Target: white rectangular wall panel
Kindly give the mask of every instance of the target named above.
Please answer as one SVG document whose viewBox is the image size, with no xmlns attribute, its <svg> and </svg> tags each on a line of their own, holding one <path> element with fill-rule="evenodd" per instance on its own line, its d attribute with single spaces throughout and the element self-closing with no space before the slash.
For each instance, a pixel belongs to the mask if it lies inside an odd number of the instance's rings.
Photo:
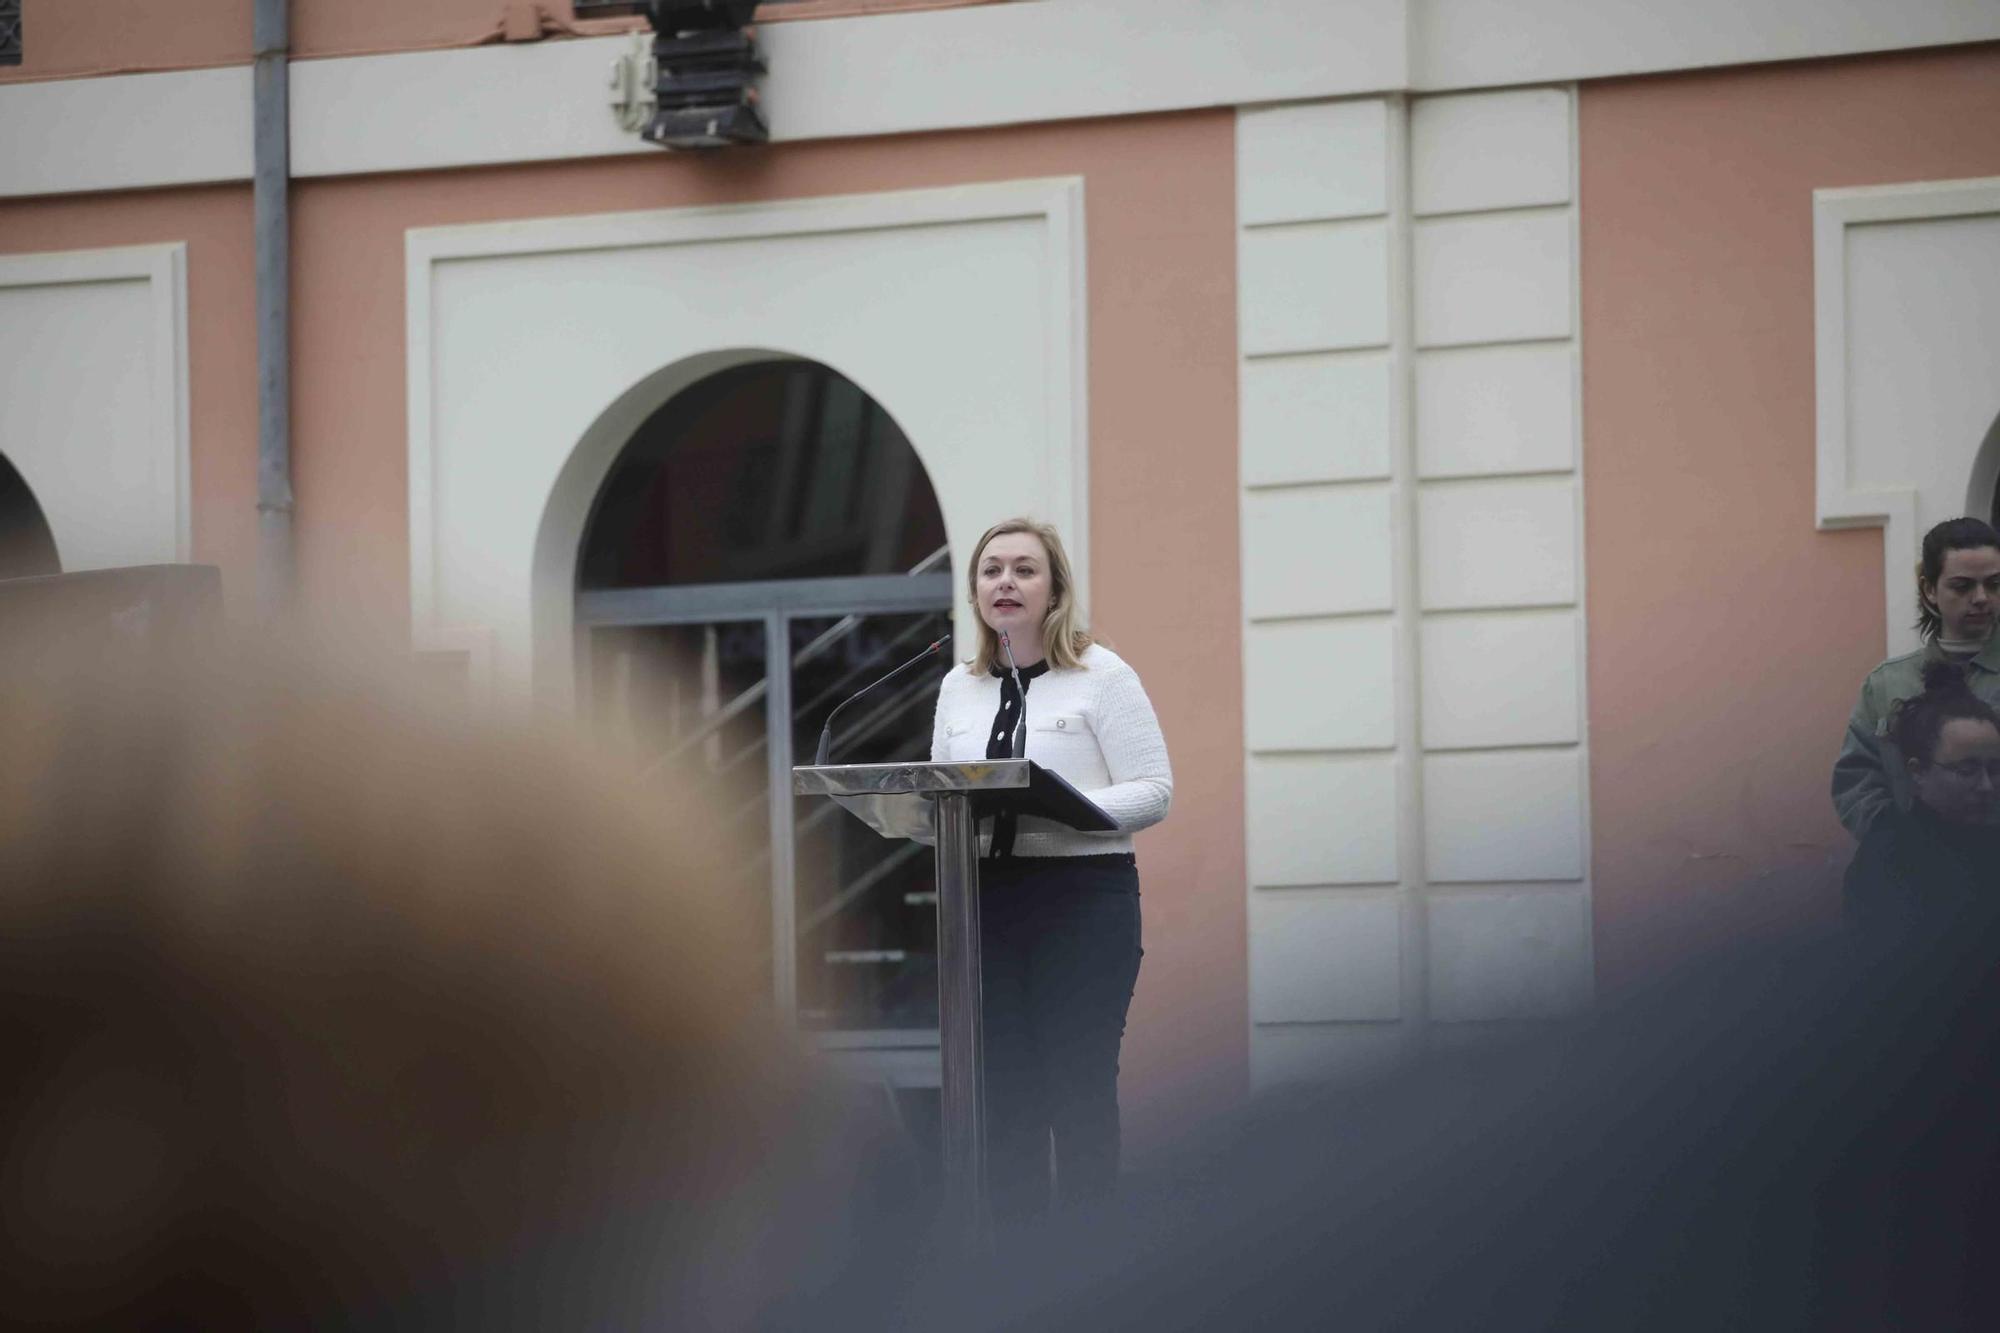
<svg viewBox="0 0 2000 1333">
<path fill-rule="evenodd" d="M 1241 484 L 1251 487 L 1331 481 L 1386 479 L 1390 470 L 1391 398 L 1394 387 L 1394 366 L 1385 351 L 1363 351 L 1272 357 L 1244 362 L 1240 375 Z"/>
<path fill-rule="evenodd" d="M 1251 620 L 1387 610 L 1391 606 L 1390 495 L 1385 487 L 1359 485 L 1250 492 L 1243 499 L 1245 610 Z"/>
<path fill-rule="evenodd" d="M 1583 884 L 1518 889 L 1490 887 L 1432 895 L 1428 911 L 1429 958 L 1427 971 L 1431 1017 L 1438 1022 L 1550 1019 L 1573 1013 L 1589 1000 L 1592 965 L 1590 898 Z"/>
<path fill-rule="evenodd" d="M 1423 605 L 1428 610 L 1532 606 L 1568 604 L 1577 600 L 1578 502 L 1574 480 L 1567 477 L 1428 483 L 1419 496 L 1419 526 L 1424 555 L 1420 582 Z"/>
<path fill-rule="evenodd" d="M 1387 210 L 1386 105 L 1377 99 L 1269 107 L 1244 112 L 1239 121 L 1237 140 L 1239 177 L 1238 220 L 1242 226 L 1382 214 Z"/>
<path fill-rule="evenodd" d="M 1394 884 L 1399 876 L 1397 850 L 1396 760 L 1389 756 L 1252 756 L 1246 770 L 1251 886 Z"/>
<path fill-rule="evenodd" d="M 1576 467 L 1576 381 L 1573 346 L 1565 341 L 1431 350 L 1418 354 L 1415 372 L 1415 416 L 1418 471 L 1425 479 L 1568 471 Z"/>
<path fill-rule="evenodd" d="M 1246 730 L 1251 750 L 1258 752 L 1381 749 L 1395 744 L 1395 628 L 1386 616 L 1320 621 L 1292 621 L 1246 626 Z"/>
<path fill-rule="evenodd" d="M 1559 89 L 1529 89 L 1420 99 L 1412 106 L 1412 209 L 1417 216 L 1567 203 L 1571 193 L 1569 95 Z"/>
<path fill-rule="evenodd" d="M 185 247 L 174 243 L 138 247 L 0 256 L 0 450 L 20 473 L 48 524 L 63 572 L 184 561 L 192 555 Z"/>
<path fill-rule="evenodd" d="M 1242 231 L 1239 236 L 1239 289 L 1241 346 L 1247 355 L 1379 346 L 1388 341 L 1387 227 L 1383 221 L 1371 220 L 1304 223 Z"/>
<path fill-rule="evenodd" d="M 1392 1020 L 1400 1015 L 1400 956 L 1401 902 L 1395 893 L 1309 890 L 1258 890 L 1251 895 L 1251 1020 L 1262 1023 Z"/>
<path fill-rule="evenodd" d="M 1581 739 L 1578 613 L 1568 608 L 1551 611 L 1480 613 L 1425 617 L 1420 641 L 1422 741 L 1429 750 L 1572 744 Z"/>
<path fill-rule="evenodd" d="M 1572 328 L 1571 263 L 1571 223 L 1567 208 L 1526 212 L 1456 216 L 1417 222 L 1414 233 L 1415 331 L 1418 345 L 1426 347 L 1569 337 Z"/>
<path fill-rule="evenodd" d="M 1577 880 L 1584 877 L 1582 764 L 1577 750 L 1556 750 L 1428 756 L 1425 760 L 1425 846 L 1429 878 L 1436 883 Z"/>
<path fill-rule="evenodd" d="M 999 511 L 1047 514 L 1064 529 L 1080 589 L 1089 589 L 1082 319 L 1082 182 L 1061 179 L 416 230 L 407 235 L 412 640 L 420 650 L 489 642 L 495 688 L 534 691 L 561 708 L 574 701 L 571 628 L 575 554 L 600 480 L 641 420 L 679 390 L 739 355 L 717 349 L 777 348 L 838 367 L 890 413 L 910 438 L 935 488 L 953 549 L 966 550 Z M 957 631 L 968 642 L 970 607 L 959 604 Z"/>
</svg>

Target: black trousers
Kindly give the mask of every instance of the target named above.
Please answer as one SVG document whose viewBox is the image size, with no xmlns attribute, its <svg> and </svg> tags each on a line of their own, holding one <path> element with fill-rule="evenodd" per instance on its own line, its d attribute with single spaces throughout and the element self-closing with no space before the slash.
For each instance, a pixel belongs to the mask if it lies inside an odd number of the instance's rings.
<svg viewBox="0 0 2000 1333">
<path fill-rule="evenodd" d="M 1127 853 L 1073 858 L 1004 858 L 981 861 L 980 876 L 987 1171 L 995 1222 L 1003 1229 L 1030 1222 L 1050 1211 L 1052 1145 L 1059 1198 L 1066 1209 L 1109 1196 L 1119 1171 L 1120 1135 L 1117 1084 L 1119 1051 L 1142 954 L 1138 876 L 1133 856 Z"/>
</svg>

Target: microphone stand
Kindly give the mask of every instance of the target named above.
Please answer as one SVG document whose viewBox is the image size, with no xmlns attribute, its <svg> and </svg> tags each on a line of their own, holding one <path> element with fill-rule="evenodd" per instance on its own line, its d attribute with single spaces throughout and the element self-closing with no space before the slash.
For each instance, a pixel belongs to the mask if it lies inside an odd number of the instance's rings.
<svg viewBox="0 0 2000 1333">
<path fill-rule="evenodd" d="M 863 688 L 838 705 L 828 716 L 818 743 L 815 760 L 816 765 L 823 766 L 827 763 L 831 746 L 834 724 L 842 712 L 879 687 L 899 677 L 943 650 L 951 637 L 948 633 L 929 645 L 913 657 Z"/>
<path fill-rule="evenodd" d="M 1014 759 L 1024 758 L 1026 738 L 1026 711 L 1025 688 L 1012 652 L 1010 636 L 1003 632 L 1000 636 L 1000 643 L 1016 688 L 1019 701 L 1019 712 L 1011 741 L 1011 754 Z"/>
</svg>

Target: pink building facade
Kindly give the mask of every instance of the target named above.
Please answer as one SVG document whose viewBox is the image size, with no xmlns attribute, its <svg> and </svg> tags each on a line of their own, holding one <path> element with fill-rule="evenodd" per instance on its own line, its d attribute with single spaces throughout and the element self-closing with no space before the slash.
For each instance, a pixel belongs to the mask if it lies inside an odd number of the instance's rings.
<svg viewBox="0 0 2000 1333">
<path fill-rule="evenodd" d="M 766 5 L 768 145 L 668 154 L 621 126 L 605 87 L 636 26 L 481 0 L 421 7 L 294 0 L 289 78 L 294 595 L 320 618 L 463 672 L 471 690 L 603 720 L 609 669 L 576 648 L 601 627 L 584 558 L 619 461 L 715 378 L 773 363 L 824 366 L 892 421 L 919 464 L 954 573 L 987 523 L 1019 510 L 1054 519 L 1072 539 L 1093 621 L 1147 681 L 1178 769 L 1173 818 L 1140 838 L 1148 951 L 1127 1041 L 1126 1098 L 1140 1140 L 1255 1087 L 1369 1066 L 1453 1034 L 1567 1014 L 1694 942 L 1828 920 L 1848 848 L 1826 799 L 1826 775 L 1860 675 L 1906 639 L 1916 536 L 1943 516 L 1992 512 L 2000 469 L 2000 17 L 1979 3 L 1627 2 L 1036 0 L 950 6 Z M 79 8 L 24 0 L 21 59 L 0 88 L 0 442 L 69 570 L 189 559 L 221 566 L 233 613 L 253 618 L 260 575 L 250 0 Z M 867 1044 L 859 1066 L 922 1082 L 926 1046 L 912 1034 Z M 791 956 L 805 901 L 773 855 L 773 928 Z M 742 425 L 743 449 L 783 429 Z"/>
</svg>

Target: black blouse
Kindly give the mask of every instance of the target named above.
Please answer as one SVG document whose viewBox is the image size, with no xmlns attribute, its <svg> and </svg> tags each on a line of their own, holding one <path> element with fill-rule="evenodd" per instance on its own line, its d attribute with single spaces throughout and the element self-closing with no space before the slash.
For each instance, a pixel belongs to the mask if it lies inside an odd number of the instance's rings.
<svg viewBox="0 0 2000 1333">
<path fill-rule="evenodd" d="M 1001 696 L 986 750 L 986 757 L 990 759 L 1012 758 L 1016 728 L 1024 724 L 1024 692 L 1032 686 L 1032 681 L 1047 672 L 1050 663 L 1045 659 L 1019 671 L 1020 689 L 1016 688 L 1013 674 L 997 662 L 990 669 L 1001 681 Z M 1004 811 L 994 816 L 989 856 L 996 858 L 1011 857 L 1016 828 L 1016 815 L 1011 811 Z"/>
</svg>

